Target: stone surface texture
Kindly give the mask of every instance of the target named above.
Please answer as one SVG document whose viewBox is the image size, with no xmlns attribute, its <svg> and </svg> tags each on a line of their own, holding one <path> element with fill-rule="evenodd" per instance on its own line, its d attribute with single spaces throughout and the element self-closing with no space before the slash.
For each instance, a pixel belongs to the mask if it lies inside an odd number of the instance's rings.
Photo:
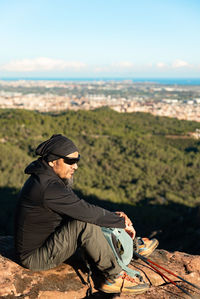
<svg viewBox="0 0 200 299">
<path fill-rule="evenodd" d="M 116 298 L 157 299 L 190 298 L 174 285 L 170 283 L 145 263 L 139 259 L 135 260 L 132 267 L 140 271 L 143 276 L 145 281 L 150 283 L 150 288 L 145 294 L 137 295 L 116 294 L 107 294 L 96 291 L 93 281 L 93 295 L 86 298 L 86 293 L 88 288 L 87 281 L 87 273 L 83 263 L 80 258 L 64 263 L 57 267 L 51 270 L 34 272 L 24 268 L 17 264 L 13 257 L 13 241 L 12 237 L 0 237 L 0 298 L 6 298 L 10 299 L 15 298 L 33 299 L 37 298 L 44 299 L 72 299 L 95 298 Z M 148 258 L 192 283 L 200 286 L 200 255 L 191 255 L 180 252 L 169 252 L 158 249 Z M 177 278 L 161 270 L 165 274 L 177 284 L 186 290 L 195 298 L 200 298 L 200 292 Z"/>
</svg>

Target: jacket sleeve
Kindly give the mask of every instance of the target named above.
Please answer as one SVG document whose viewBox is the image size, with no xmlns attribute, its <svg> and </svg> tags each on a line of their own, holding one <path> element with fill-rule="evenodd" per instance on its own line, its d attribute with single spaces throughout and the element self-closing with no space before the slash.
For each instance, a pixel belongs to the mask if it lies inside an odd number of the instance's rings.
<svg viewBox="0 0 200 299">
<path fill-rule="evenodd" d="M 85 200 L 81 199 L 73 192 L 71 188 L 64 185 L 63 182 L 56 181 L 49 184 L 44 193 L 44 205 L 51 210 L 62 215 L 66 215 L 72 218 L 101 226 L 121 228 L 125 228 L 124 218 L 120 217 L 113 212 L 107 210 L 98 206 L 87 203 Z"/>
</svg>

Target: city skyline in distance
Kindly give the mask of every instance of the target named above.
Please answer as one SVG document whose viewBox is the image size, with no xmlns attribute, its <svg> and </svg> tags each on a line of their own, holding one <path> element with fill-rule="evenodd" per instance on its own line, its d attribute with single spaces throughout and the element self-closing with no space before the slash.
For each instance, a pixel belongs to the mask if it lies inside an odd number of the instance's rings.
<svg viewBox="0 0 200 299">
<path fill-rule="evenodd" d="M 47 0 L 39 1 L 10 0 L 0 3 L 0 33 L 2 44 L 0 59 L 0 78 L 94 78 L 200 78 L 200 42 L 198 35 L 200 28 L 199 10 L 200 4 L 198 0 L 182 1 L 178 0 L 163 2 L 156 0 L 143 0 L 139 1 L 129 0 L 92 1 L 88 0 L 67 1 L 59 0 L 55 3 Z"/>
</svg>

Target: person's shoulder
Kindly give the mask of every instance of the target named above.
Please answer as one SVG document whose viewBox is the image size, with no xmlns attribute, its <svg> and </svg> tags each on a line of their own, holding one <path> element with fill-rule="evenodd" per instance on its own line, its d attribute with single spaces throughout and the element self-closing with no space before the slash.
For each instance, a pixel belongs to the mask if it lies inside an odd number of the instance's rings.
<svg viewBox="0 0 200 299">
<path fill-rule="evenodd" d="M 47 198 L 59 198 L 72 196 L 71 191 L 71 189 L 67 187 L 61 179 L 51 178 L 46 185 L 44 191 L 44 197 Z"/>
<path fill-rule="evenodd" d="M 54 189 L 65 190 L 66 193 L 67 189 L 69 191 L 67 187 L 62 180 L 58 177 L 49 177 L 46 182 L 46 188 L 50 189 Z"/>
</svg>

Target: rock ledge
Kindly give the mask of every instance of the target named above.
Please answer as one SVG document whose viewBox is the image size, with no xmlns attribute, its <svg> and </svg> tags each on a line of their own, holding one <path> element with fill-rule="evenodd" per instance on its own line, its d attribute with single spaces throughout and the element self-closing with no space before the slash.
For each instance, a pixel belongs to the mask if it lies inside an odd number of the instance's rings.
<svg viewBox="0 0 200 299">
<path fill-rule="evenodd" d="M 63 264 L 51 270 L 34 272 L 20 266 L 12 259 L 13 249 L 13 242 L 12 237 L 0 237 L 0 298 L 6 298 L 10 299 L 15 298 L 36 299 L 34 298 L 47 299 L 79 299 L 86 298 L 86 294 L 88 287 L 86 283 L 87 279 L 87 273 L 83 270 L 84 268 L 80 261 L 77 263 Z M 168 269 L 192 283 L 200 286 L 200 255 L 191 255 L 180 252 L 168 252 L 164 250 L 156 250 L 150 258 L 152 260 Z M 122 293 L 120 298 L 154 299 L 169 298 L 189 298 L 177 288 L 173 284 L 169 283 L 147 265 L 140 260 L 135 260 L 133 267 L 139 269 L 144 276 L 144 279 L 151 284 L 150 290 L 141 295 L 126 295 Z M 192 295 L 196 298 L 200 298 L 200 291 L 196 290 L 192 287 L 163 271 L 169 278 L 175 281 Z M 104 294 L 99 292 L 93 288 L 94 293 L 91 298 L 119 298 L 119 295 L 114 295 Z"/>
</svg>

